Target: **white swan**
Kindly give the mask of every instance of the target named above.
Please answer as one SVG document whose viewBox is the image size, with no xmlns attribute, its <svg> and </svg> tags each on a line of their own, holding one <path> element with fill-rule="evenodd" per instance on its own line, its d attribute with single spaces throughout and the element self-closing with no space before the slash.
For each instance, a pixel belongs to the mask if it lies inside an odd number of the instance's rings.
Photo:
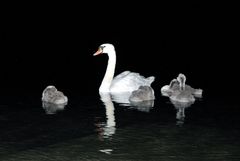
<svg viewBox="0 0 240 161">
<path fill-rule="evenodd" d="M 146 78 L 142 76 L 138 73 L 127 71 L 121 73 L 114 78 L 113 79 L 114 75 L 116 63 L 116 54 L 114 46 L 111 44 L 102 44 L 98 49 L 98 51 L 93 55 L 95 56 L 100 54 L 105 53 L 108 55 L 109 59 L 108 58 L 108 63 L 105 75 L 103 79 L 100 87 L 99 90 L 100 93 L 104 93 L 108 92 L 112 93 L 131 92 L 138 89 L 141 86 L 150 86 L 151 84 L 155 79 L 154 75 L 147 78 Z"/>
<path fill-rule="evenodd" d="M 55 104 L 66 104 L 68 102 L 68 98 L 66 96 L 65 97 L 63 93 L 57 90 L 55 86 L 47 86 L 46 89 L 45 88 L 42 94 L 42 101 Z"/>
<path fill-rule="evenodd" d="M 166 85 L 161 88 L 161 91 L 164 96 L 168 96 L 172 100 L 180 102 L 194 102 L 195 100 L 194 96 L 197 97 L 202 97 L 202 89 L 195 89 L 191 87 L 190 86 L 185 84 L 186 80 L 186 76 L 184 74 L 180 73 L 177 78 L 178 79 L 173 79 L 170 83 L 170 85 Z"/>
</svg>

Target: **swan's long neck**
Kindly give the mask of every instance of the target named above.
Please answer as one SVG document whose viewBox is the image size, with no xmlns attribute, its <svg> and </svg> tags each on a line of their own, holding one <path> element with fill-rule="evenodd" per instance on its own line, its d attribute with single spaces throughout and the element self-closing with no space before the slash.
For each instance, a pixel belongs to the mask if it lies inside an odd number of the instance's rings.
<svg viewBox="0 0 240 161">
<path fill-rule="evenodd" d="M 114 50 L 108 53 L 109 60 L 108 58 L 108 63 L 104 78 L 103 79 L 101 85 L 99 89 L 99 92 L 110 92 L 110 89 L 112 81 L 114 76 L 116 61 L 116 54 Z"/>
</svg>

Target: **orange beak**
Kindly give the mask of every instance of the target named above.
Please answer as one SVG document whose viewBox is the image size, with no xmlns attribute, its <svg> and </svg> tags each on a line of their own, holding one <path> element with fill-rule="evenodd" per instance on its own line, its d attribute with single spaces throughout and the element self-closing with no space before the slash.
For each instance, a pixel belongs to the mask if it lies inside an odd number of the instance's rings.
<svg viewBox="0 0 240 161">
<path fill-rule="evenodd" d="M 93 56 L 98 56 L 96 55 L 102 54 L 103 50 L 100 48 L 99 47 L 98 51 L 93 54 Z"/>
</svg>

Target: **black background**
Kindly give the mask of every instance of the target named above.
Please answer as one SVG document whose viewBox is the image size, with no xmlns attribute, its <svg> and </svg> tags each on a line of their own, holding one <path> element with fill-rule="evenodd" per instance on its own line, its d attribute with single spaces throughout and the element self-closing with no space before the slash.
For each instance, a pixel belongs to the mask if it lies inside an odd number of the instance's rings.
<svg viewBox="0 0 240 161">
<path fill-rule="evenodd" d="M 54 4 L 12 4 L 7 6 L 3 13 L 1 39 L 1 90 L 5 92 L 21 91 L 41 93 L 47 85 L 52 85 L 69 92 L 90 93 L 98 89 L 105 71 L 107 63 L 107 55 L 95 57 L 91 56 L 102 43 L 111 43 L 115 45 L 117 56 L 117 63 L 116 74 L 126 70 L 138 72 L 145 76 L 157 76 L 153 86 L 158 91 L 163 85 L 167 84 L 180 73 L 184 73 L 187 77 L 187 84 L 200 88 L 214 95 L 223 96 L 234 96 L 238 95 L 237 89 L 239 80 L 238 76 L 237 39 L 237 27 L 236 10 L 233 5 L 219 4 L 187 3 L 167 4 L 140 2 L 131 4 L 124 2 L 113 3 L 103 1 L 99 3 L 79 4 L 81 3 L 69 4 L 62 3 Z"/>
</svg>

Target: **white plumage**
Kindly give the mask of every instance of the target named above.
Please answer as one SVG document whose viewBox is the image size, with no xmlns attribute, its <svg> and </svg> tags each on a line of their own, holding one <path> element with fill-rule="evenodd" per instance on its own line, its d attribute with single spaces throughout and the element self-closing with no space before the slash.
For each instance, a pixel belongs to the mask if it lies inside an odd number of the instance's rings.
<svg viewBox="0 0 240 161">
<path fill-rule="evenodd" d="M 114 77 L 116 62 L 116 54 L 114 46 L 111 44 L 102 44 L 94 55 L 98 55 L 104 53 L 108 54 L 109 60 L 108 58 L 108 63 L 105 75 L 103 79 L 100 87 L 99 90 L 100 93 L 111 92 L 109 93 L 114 93 L 131 92 L 138 89 L 141 86 L 150 86 L 151 84 L 155 79 L 155 77 L 153 76 L 146 78 L 138 73 L 127 71 L 121 73 L 115 77 Z"/>
</svg>

